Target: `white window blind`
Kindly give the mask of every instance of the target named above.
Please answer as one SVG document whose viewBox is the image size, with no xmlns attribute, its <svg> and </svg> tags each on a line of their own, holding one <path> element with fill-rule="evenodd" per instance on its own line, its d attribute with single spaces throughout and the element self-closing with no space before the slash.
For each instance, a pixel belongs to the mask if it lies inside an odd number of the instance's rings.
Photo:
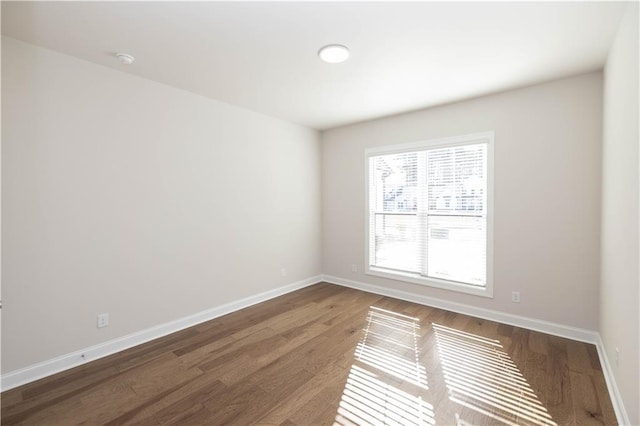
<svg viewBox="0 0 640 426">
<path fill-rule="evenodd" d="M 433 279 L 482 288 L 487 287 L 488 231 L 488 175 L 489 139 L 473 137 L 466 143 L 458 138 L 452 143 L 431 143 L 408 150 L 404 146 L 403 151 L 368 155 L 369 209 L 368 215 L 369 225 L 368 246 L 369 268 L 388 273 L 428 280 Z"/>
</svg>

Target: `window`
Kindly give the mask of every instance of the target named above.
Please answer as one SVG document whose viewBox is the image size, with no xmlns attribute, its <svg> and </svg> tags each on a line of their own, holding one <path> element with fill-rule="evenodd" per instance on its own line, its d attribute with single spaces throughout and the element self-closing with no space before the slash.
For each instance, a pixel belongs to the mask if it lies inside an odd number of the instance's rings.
<svg viewBox="0 0 640 426">
<path fill-rule="evenodd" d="M 377 148 L 367 150 L 367 270 L 369 274 L 474 294 L 492 297 L 492 176 L 493 132 L 439 140 Z"/>
</svg>

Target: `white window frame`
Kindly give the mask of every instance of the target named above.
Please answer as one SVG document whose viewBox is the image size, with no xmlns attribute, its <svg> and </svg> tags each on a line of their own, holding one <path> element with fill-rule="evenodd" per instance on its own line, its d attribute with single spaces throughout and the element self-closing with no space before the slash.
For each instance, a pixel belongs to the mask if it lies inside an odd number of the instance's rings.
<svg viewBox="0 0 640 426">
<path fill-rule="evenodd" d="M 400 281 L 485 297 L 493 298 L 493 240 L 494 226 L 493 213 L 494 187 L 494 131 L 488 131 L 473 134 L 415 142 L 369 148 L 365 150 L 365 274 Z M 376 156 L 432 149 L 436 148 L 475 144 L 473 143 L 487 143 L 487 183 L 486 228 L 487 232 L 486 239 L 486 286 L 480 286 L 444 280 L 407 272 L 395 271 L 370 265 L 371 236 L 370 232 L 370 207 L 369 203 L 370 187 L 370 175 L 369 159 Z"/>
</svg>

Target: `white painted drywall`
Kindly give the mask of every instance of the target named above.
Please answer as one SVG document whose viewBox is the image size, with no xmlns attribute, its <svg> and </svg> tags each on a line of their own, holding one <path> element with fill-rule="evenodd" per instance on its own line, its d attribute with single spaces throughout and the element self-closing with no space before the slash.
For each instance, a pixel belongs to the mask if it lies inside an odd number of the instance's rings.
<svg viewBox="0 0 640 426">
<path fill-rule="evenodd" d="M 330 130 L 323 132 L 323 269 L 326 274 L 470 305 L 592 330 L 597 328 L 598 314 L 600 199 L 600 163 L 602 128 L 602 73 L 596 72 L 462 102 Z M 495 171 L 494 298 L 490 299 L 386 279 L 363 274 L 365 218 L 364 151 L 370 147 L 460 135 L 495 130 Z M 521 291 L 521 304 L 511 303 L 511 290 Z M 353 263 L 359 265 L 357 274 L 351 271 Z"/>
<path fill-rule="evenodd" d="M 320 146 L 318 132 L 8 38 L 2 38 L 2 194 L 3 296 L 2 349 L 3 373 L 265 291 L 321 273 L 320 196 Z M 96 314 L 109 312 L 110 326 L 96 329 Z M 287 268 L 287 276 L 281 276 L 281 267 Z"/>
<path fill-rule="evenodd" d="M 633 425 L 640 424 L 640 375 L 640 332 L 639 213 L 639 153 L 639 82 L 638 3 L 630 3 L 622 20 L 615 40 L 609 54 L 604 73 L 604 120 L 602 188 L 602 236 L 601 259 L 600 318 L 599 329 L 608 358 L 629 419 Z M 616 347 L 620 350 L 619 363 L 616 363 Z"/>
</svg>

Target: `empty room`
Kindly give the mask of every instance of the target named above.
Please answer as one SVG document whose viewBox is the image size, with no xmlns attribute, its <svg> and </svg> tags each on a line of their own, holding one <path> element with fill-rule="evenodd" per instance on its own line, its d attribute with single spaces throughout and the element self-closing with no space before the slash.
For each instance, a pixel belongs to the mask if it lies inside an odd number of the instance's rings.
<svg viewBox="0 0 640 426">
<path fill-rule="evenodd" d="M 640 425 L 640 266 L 639 2 L 357 2 L 1 1 L 1 421 L 3 425 L 440 425 Z"/>
</svg>

